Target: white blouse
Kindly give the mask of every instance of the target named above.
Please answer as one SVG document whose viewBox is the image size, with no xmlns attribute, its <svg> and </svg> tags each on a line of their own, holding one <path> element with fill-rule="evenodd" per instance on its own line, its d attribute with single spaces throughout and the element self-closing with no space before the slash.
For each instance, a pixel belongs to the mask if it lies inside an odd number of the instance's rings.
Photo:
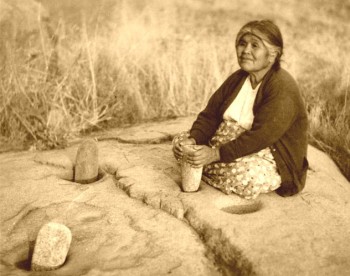
<svg viewBox="0 0 350 276">
<path fill-rule="evenodd" d="M 253 111 L 253 107 L 258 90 L 260 86 L 261 82 L 260 82 L 255 89 L 253 89 L 250 80 L 249 76 L 248 76 L 238 94 L 234 100 L 224 113 L 223 118 L 226 119 L 232 119 L 236 121 L 239 125 L 248 130 L 251 129 L 254 118 Z"/>
</svg>

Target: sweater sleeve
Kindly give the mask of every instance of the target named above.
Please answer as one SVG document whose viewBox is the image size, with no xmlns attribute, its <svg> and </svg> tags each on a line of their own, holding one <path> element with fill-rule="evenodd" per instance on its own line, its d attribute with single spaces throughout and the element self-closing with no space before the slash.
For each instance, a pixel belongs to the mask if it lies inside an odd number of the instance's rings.
<svg viewBox="0 0 350 276">
<path fill-rule="evenodd" d="M 274 83 L 266 86 L 264 96 L 264 100 L 256 112 L 253 124 L 252 129 L 245 132 L 236 139 L 227 143 L 220 148 L 221 162 L 231 162 L 238 158 L 257 152 L 267 147 L 272 145 L 283 136 L 293 123 L 297 115 L 297 106 L 294 101 L 293 95 L 295 94 L 295 89 L 298 89 L 295 82 L 291 81 L 286 83 L 282 81 L 275 81 Z"/>
<path fill-rule="evenodd" d="M 195 139 L 197 144 L 207 144 L 216 131 L 218 127 L 222 120 L 222 116 L 220 113 L 220 107 L 224 104 L 233 82 L 237 79 L 237 72 L 229 77 L 218 89 L 210 98 L 207 105 L 204 110 L 200 112 L 190 131 L 190 136 Z"/>
</svg>

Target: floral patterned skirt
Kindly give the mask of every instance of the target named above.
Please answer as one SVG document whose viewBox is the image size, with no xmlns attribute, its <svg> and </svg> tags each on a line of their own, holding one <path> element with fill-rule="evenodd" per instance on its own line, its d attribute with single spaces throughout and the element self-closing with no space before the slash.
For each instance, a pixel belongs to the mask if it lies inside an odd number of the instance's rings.
<svg viewBox="0 0 350 276">
<path fill-rule="evenodd" d="M 269 148 L 265 148 L 259 152 L 236 159 L 235 161 L 230 163 L 216 162 L 204 166 L 203 171 L 202 180 L 208 184 L 218 189 L 227 194 L 234 193 L 247 199 L 254 199 L 261 193 L 267 193 L 277 189 L 281 183 L 281 178 L 277 171 L 277 167 L 271 152 Z M 220 125 L 210 141 L 209 145 L 215 148 L 235 139 L 245 131 L 236 121 L 230 120 L 224 120 Z M 175 142 L 189 136 L 189 132 L 182 132 L 174 138 L 173 142 Z"/>
</svg>

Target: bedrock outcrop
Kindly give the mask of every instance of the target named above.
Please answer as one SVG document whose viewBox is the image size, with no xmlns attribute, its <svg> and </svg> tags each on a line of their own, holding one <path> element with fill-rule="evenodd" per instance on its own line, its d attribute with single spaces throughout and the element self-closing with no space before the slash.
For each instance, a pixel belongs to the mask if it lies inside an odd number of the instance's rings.
<svg viewBox="0 0 350 276">
<path fill-rule="evenodd" d="M 243 200 L 233 195 L 228 196 L 202 182 L 199 191 L 195 193 L 183 193 L 180 187 L 181 175 L 179 164 L 174 160 L 171 151 L 171 138 L 177 133 L 190 127 L 193 118 L 181 118 L 164 122 L 150 123 L 124 129 L 116 129 L 92 134 L 90 138 L 98 139 L 99 165 L 103 175 L 97 182 L 83 185 L 73 182 L 73 168 L 79 140 L 66 149 L 57 151 L 6 153 L 0 155 L 0 191 L 1 195 L 0 210 L 1 233 L 0 272 L 6 275 L 27 275 L 31 273 L 28 269 L 35 238 L 41 226 L 50 221 L 62 223 L 71 229 L 72 235 L 71 247 L 65 264 L 57 270 L 48 273 L 52 275 L 289 275 L 350 275 L 350 185 L 327 155 L 310 146 L 309 151 L 310 168 L 306 187 L 300 194 L 287 198 L 280 197 L 274 193 L 260 196 L 259 200 L 253 202 Z"/>
</svg>

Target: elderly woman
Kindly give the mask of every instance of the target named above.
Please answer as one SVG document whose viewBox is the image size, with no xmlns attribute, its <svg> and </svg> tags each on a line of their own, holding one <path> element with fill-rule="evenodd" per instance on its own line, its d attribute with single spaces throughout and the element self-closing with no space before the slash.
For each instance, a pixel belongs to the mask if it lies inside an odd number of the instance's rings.
<svg viewBox="0 0 350 276">
<path fill-rule="evenodd" d="M 191 144 L 198 144 L 197 151 L 187 157 L 187 161 L 194 167 L 204 166 L 202 179 L 207 183 L 219 189 L 227 194 L 234 193 L 247 199 L 254 199 L 261 193 L 267 193 L 275 190 L 280 196 L 289 196 L 300 192 L 304 187 L 308 163 L 306 158 L 307 148 L 307 116 L 303 101 L 295 81 L 289 73 L 280 67 L 280 61 L 283 51 L 283 39 L 279 29 L 271 20 L 251 21 L 243 26 L 236 38 L 236 49 L 238 62 L 241 69 L 232 74 L 211 97 L 206 107 L 198 116 L 189 132 L 184 132 L 175 137 L 173 141 L 173 151 L 176 159 L 180 160 L 183 156 L 182 145 Z"/>
</svg>

